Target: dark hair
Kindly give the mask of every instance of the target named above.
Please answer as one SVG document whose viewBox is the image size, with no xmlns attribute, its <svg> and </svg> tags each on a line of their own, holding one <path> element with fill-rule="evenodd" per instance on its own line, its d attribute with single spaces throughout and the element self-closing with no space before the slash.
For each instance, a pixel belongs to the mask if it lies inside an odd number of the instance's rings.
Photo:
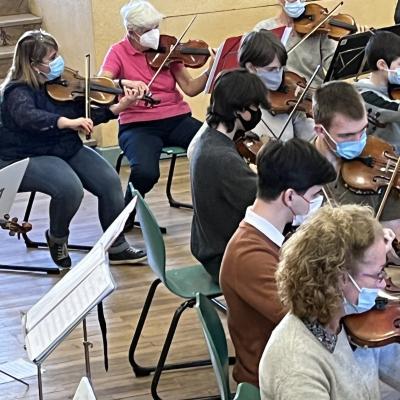
<svg viewBox="0 0 400 400">
<path fill-rule="evenodd" d="M 290 188 L 301 194 L 305 193 L 309 188 L 315 185 L 323 185 L 332 181 L 336 178 L 336 173 L 332 164 L 310 143 L 298 138 L 292 138 L 286 142 L 276 141 L 271 141 L 264 145 L 258 154 L 257 159 L 258 181 L 258 190 L 257 197 L 263 200 L 268 201 L 275 200 L 284 191 Z"/>
<path fill-rule="evenodd" d="M 313 98 L 313 116 L 316 124 L 321 124 L 328 130 L 330 129 L 332 121 L 336 114 L 340 114 L 352 120 L 359 120 L 365 116 L 365 107 L 364 102 L 361 96 L 353 85 L 347 82 L 341 81 L 333 81 L 320 86 L 315 92 Z"/>
<path fill-rule="evenodd" d="M 257 67 L 263 67 L 269 64 L 274 60 L 276 55 L 282 66 L 286 65 L 287 59 L 287 53 L 285 47 L 275 34 L 269 31 L 263 29 L 259 31 L 253 31 L 249 33 L 243 38 L 239 51 L 239 63 L 241 67 L 245 67 L 245 63 L 249 62 Z"/>
<path fill-rule="evenodd" d="M 241 68 L 233 70 L 223 71 L 216 79 L 210 101 L 210 105 L 207 110 L 207 124 L 215 128 L 220 122 L 224 123 L 229 131 L 233 130 L 236 117 L 236 112 L 244 110 L 252 105 L 259 106 L 268 109 L 270 105 L 267 99 L 268 95 L 268 90 L 258 76 L 247 71 L 246 69 Z"/>
<path fill-rule="evenodd" d="M 400 37 L 393 32 L 385 31 L 379 31 L 372 35 L 366 47 L 365 52 L 369 68 L 374 71 L 378 70 L 377 64 L 378 60 L 383 59 L 389 67 L 393 61 L 400 57 Z"/>
</svg>

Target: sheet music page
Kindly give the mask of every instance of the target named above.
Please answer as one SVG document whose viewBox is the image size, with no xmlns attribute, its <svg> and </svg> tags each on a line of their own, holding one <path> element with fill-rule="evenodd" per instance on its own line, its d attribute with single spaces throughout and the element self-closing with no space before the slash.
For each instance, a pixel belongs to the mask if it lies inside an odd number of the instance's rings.
<svg viewBox="0 0 400 400">
<path fill-rule="evenodd" d="M 125 223 L 130 214 L 134 209 L 136 205 L 137 198 L 135 196 L 114 221 L 103 234 L 97 243 L 101 243 L 105 250 L 107 251 L 111 246 L 114 241 L 122 231 L 125 225 Z"/>
<path fill-rule="evenodd" d="M 28 311 L 25 317 L 25 344 L 29 359 L 33 361 L 38 361 L 51 349 L 57 346 L 60 339 L 69 333 L 76 324 L 99 302 L 116 288 L 109 268 L 107 256 L 101 245 L 97 245 L 85 258 L 64 277 L 35 305 Z M 85 274 L 81 273 L 82 267 L 87 270 Z"/>
<path fill-rule="evenodd" d="M 85 376 L 81 380 L 76 392 L 73 398 L 73 400 L 96 400 L 96 398 L 91 385 L 89 381 Z"/>
</svg>

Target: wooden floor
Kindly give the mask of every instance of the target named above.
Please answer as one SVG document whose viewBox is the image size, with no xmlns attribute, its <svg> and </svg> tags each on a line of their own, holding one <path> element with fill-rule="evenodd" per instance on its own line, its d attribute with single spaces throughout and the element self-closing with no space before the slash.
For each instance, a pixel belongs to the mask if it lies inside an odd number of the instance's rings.
<svg viewBox="0 0 400 400">
<path fill-rule="evenodd" d="M 130 341 L 149 285 L 155 276 L 148 266 L 118 266 L 111 269 L 119 288 L 105 301 L 105 310 L 108 329 L 110 367 L 108 373 L 104 372 L 102 355 L 101 336 L 95 312 L 91 313 L 88 320 L 89 338 L 94 344 L 91 354 L 91 361 L 93 384 L 98 399 L 151 399 L 150 389 L 151 377 L 135 378 L 127 358 Z M 19 273 L 0 271 L 0 363 L 26 356 L 23 346 L 20 313 L 27 310 L 41 298 L 61 277 L 42 274 Z M 162 175 L 159 183 L 146 198 L 161 225 L 166 226 L 168 231 L 164 238 L 166 243 L 168 267 L 177 267 L 196 263 L 190 253 L 190 228 L 192 210 L 170 208 L 165 195 L 165 186 L 169 161 L 161 161 Z M 44 396 L 46 400 L 71 399 L 80 379 L 84 374 L 84 360 L 80 325 L 52 354 L 44 365 Z M 143 364 L 150 365 L 156 363 L 172 314 L 181 301 L 160 286 L 139 346 L 138 358 Z M 219 392 L 211 366 L 181 372 L 171 371 L 163 374 L 159 387 L 161 398 L 175 400 L 199 396 L 215 395 Z M 200 359 L 208 356 L 206 345 L 194 310 L 189 310 L 183 316 L 170 353 L 169 361 Z M 53 265 L 47 249 L 26 249 L 24 243 L 8 236 L 6 231 L 0 231 L 0 264 Z M 70 243 L 91 244 L 97 240 L 101 233 L 97 215 L 97 205 L 94 196 L 86 194 L 82 205 L 72 224 Z M 38 399 L 36 379 L 29 378 L 30 387 L 27 391 L 20 383 L 9 383 L 0 385 L 0 400 Z M 31 237 L 42 241 L 47 226 L 48 198 L 42 195 L 35 202 L 31 221 L 34 227 Z M 190 201 L 187 159 L 180 159 L 177 164 L 174 181 L 173 191 L 176 198 L 183 201 Z M 26 205 L 27 195 L 19 194 L 12 214 L 21 217 Z M 140 247 L 143 243 L 139 230 L 126 236 L 131 242 Z M 73 252 L 72 257 L 75 264 L 85 253 Z M 126 167 L 120 174 L 125 185 L 128 171 Z M 229 342 L 231 355 L 233 348 Z"/>
</svg>

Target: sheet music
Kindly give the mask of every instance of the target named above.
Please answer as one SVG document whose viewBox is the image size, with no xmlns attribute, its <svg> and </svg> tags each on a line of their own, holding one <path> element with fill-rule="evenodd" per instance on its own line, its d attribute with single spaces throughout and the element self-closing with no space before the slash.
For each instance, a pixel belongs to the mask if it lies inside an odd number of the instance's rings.
<svg viewBox="0 0 400 400">
<path fill-rule="evenodd" d="M 110 248 L 112 244 L 117 237 L 122 231 L 124 227 L 126 221 L 129 216 L 134 209 L 136 205 L 137 198 L 135 196 L 115 220 L 103 234 L 97 243 L 101 243 L 106 251 Z"/>
<path fill-rule="evenodd" d="M 81 380 L 76 392 L 73 398 L 73 400 L 96 400 L 96 398 L 91 385 L 89 381 L 85 376 Z"/>
<path fill-rule="evenodd" d="M 35 305 L 29 310 L 25 317 L 25 344 L 29 359 L 33 361 L 39 361 L 46 354 L 47 350 L 56 346 L 58 341 L 70 331 L 96 304 L 107 296 L 116 288 L 109 267 L 106 253 L 101 245 L 96 245 L 86 257 L 64 277 Z"/>
<path fill-rule="evenodd" d="M 39 362 L 59 344 L 60 340 L 70 332 L 84 317 L 92 308 L 113 291 L 116 287 L 109 268 L 107 255 L 106 251 L 121 232 L 128 217 L 136 205 L 136 198 L 134 198 L 121 213 L 105 232 L 90 252 L 74 267 L 45 295 L 29 310 L 23 318 L 23 326 L 25 335 L 25 344 L 29 359 L 33 361 Z"/>
</svg>

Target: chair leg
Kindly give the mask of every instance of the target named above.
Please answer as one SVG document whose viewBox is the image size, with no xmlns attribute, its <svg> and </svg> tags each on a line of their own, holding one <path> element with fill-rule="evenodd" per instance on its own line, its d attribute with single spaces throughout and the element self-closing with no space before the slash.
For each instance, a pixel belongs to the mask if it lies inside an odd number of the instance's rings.
<svg viewBox="0 0 400 400">
<path fill-rule="evenodd" d="M 136 377 L 148 376 L 150 373 L 154 371 L 155 367 L 144 367 L 138 364 L 135 359 L 135 353 L 142 331 L 150 308 L 157 286 L 161 283 L 161 279 L 157 279 L 152 282 L 150 287 L 135 330 L 130 347 L 129 352 L 129 361 L 133 369 L 134 373 Z"/>
<path fill-rule="evenodd" d="M 166 189 L 166 193 L 170 206 L 176 208 L 184 208 L 193 209 L 193 205 L 186 203 L 176 201 L 173 197 L 171 193 L 172 183 L 174 172 L 176 161 L 177 155 L 172 153 L 169 171 L 167 181 Z"/>
<path fill-rule="evenodd" d="M 176 310 L 172 319 L 160 356 L 157 366 L 155 370 L 151 386 L 151 392 L 154 400 L 162 400 L 158 395 L 157 390 L 158 385 L 161 375 L 162 371 L 177 369 L 181 369 L 212 365 L 211 364 L 211 360 L 200 360 L 189 362 L 177 363 L 164 365 L 177 327 L 180 318 L 183 312 L 188 308 L 193 308 L 196 302 L 196 299 L 189 299 L 180 305 Z"/>
<path fill-rule="evenodd" d="M 226 305 L 221 302 L 215 298 L 213 298 L 212 297 L 211 302 L 213 302 L 215 307 L 224 314 L 227 314 L 227 309 Z"/>
</svg>

